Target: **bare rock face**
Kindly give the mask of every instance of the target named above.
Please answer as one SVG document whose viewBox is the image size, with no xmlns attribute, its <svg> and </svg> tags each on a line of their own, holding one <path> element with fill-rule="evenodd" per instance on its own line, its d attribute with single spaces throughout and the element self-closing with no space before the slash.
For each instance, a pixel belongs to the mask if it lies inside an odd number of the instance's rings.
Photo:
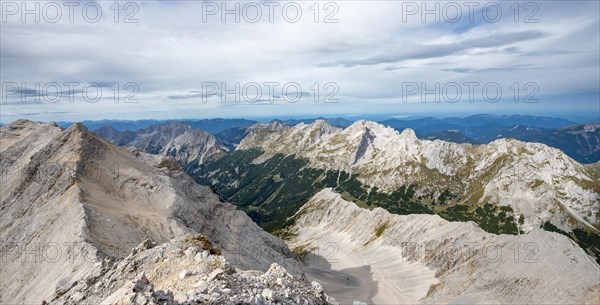
<svg viewBox="0 0 600 305">
<path fill-rule="evenodd" d="M 341 303 L 350 303 L 354 300 L 379 304 L 598 304 L 600 293 L 600 267 L 591 257 L 564 235 L 537 229 L 521 235 L 495 235 L 484 231 L 471 222 L 449 222 L 435 215 L 394 215 L 380 208 L 372 210 L 360 208 L 353 203 L 345 200 L 331 189 L 324 189 L 313 197 L 298 213 L 289 243 L 291 247 L 304 253 L 308 277 L 323 281 L 326 290 Z M 353 289 L 343 290 L 349 284 L 354 284 Z"/>
<path fill-rule="evenodd" d="M 93 283 L 127 256 L 140 241 L 149 238 L 160 245 L 184 234 L 203 234 L 228 262 L 240 270 L 254 270 L 265 271 L 275 262 L 284 267 L 292 274 L 300 276 L 303 272 L 284 242 L 261 230 L 246 214 L 218 198 L 209 188 L 198 185 L 169 159 L 117 147 L 89 132 L 78 123 L 65 130 L 55 126 L 22 120 L 0 127 L 0 161 L 2 182 L 0 188 L 0 232 L 2 263 L 0 270 L 0 303 L 19 303 L 36 304 L 66 295 L 77 301 L 80 296 L 71 294 L 73 287 Z"/>
<path fill-rule="evenodd" d="M 338 304 L 317 286 L 307 282 L 303 279 L 294 277 L 278 264 L 273 263 L 267 271 L 261 274 L 241 273 L 222 256 L 217 254 L 218 250 L 202 235 L 186 235 L 156 246 L 147 240 L 132 250 L 130 254 L 104 270 L 101 276 L 74 285 L 65 292 L 48 300 L 49 304 L 70 304 L 77 305 L 83 302 L 93 304 L 165 304 L 170 305 L 191 304 Z"/>
<path fill-rule="evenodd" d="M 207 161 L 217 157 L 221 155 L 227 151 L 226 145 L 209 133 L 195 128 L 186 123 L 176 122 L 170 122 L 151 126 L 134 132 L 130 131 L 121 132 L 109 126 L 104 126 L 94 132 L 115 145 L 137 148 L 148 153 L 173 157 L 178 161 L 186 168 L 192 169 Z"/>
</svg>

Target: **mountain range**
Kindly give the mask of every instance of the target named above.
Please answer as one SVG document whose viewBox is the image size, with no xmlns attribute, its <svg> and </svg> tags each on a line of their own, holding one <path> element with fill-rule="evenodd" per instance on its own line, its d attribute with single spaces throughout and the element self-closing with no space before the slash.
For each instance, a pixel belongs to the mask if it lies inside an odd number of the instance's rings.
<svg viewBox="0 0 600 305">
<path fill-rule="evenodd" d="M 527 142 L 537 142 L 561 149 L 572 158 L 583 163 L 592 163 L 600 161 L 600 121 L 594 123 L 578 124 L 572 121 L 556 118 L 519 115 L 489 115 L 485 114 L 471 116 L 464 118 L 451 118 L 439 119 L 435 118 L 405 119 L 390 119 L 379 122 L 400 131 L 409 128 L 413 129 L 419 138 L 432 140 L 437 139 L 458 143 L 486 144 L 501 138 L 511 138 Z"/>
<path fill-rule="evenodd" d="M 572 158 L 583 163 L 594 163 L 600 161 L 600 122 L 581 124 L 565 119 L 526 115 L 499 115 L 481 114 L 461 118 L 453 117 L 441 119 L 431 117 L 412 119 L 404 119 L 394 118 L 377 121 L 385 126 L 389 126 L 401 132 L 406 128 L 412 128 L 419 139 L 436 140 L 458 143 L 487 144 L 497 139 L 504 138 L 513 138 L 521 141 L 542 143 L 562 150 Z M 136 121 L 118 120 L 83 121 L 83 125 L 94 131 L 102 127 L 109 126 L 121 132 L 129 131 L 134 132 L 151 126 L 174 122 L 185 123 L 196 129 L 200 129 L 216 136 L 230 150 L 235 148 L 245 136 L 248 128 L 258 122 L 242 119 L 182 119 L 180 120 L 140 120 Z M 300 123 L 308 124 L 321 119 L 326 120 L 330 125 L 343 128 L 350 126 L 355 121 L 342 118 L 309 118 L 305 119 L 297 119 L 277 120 L 289 126 L 294 126 Z M 59 126 L 65 128 L 74 123 L 71 122 L 57 122 Z"/>
<path fill-rule="evenodd" d="M 579 164 L 559 150 L 542 144 L 500 139 L 483 146 L 419 139 L 410 128 L 400 132 L 375 122 L 358 121 L 343 129 L 322 120 L 290 126 L 280 121 L 252 124 L 233 151 L 222 149 L 208 158 L 206 153 L 220 147 L 219 142 L 185 123 L 170 122 L 128 133 L 109 128 L 92 133 L 79 123 L 63 129 L 55 124 L 18 120 L 0 128 L 1 195 L 0 236 L 3 240 L 0 303 L 95 304 L 314 304 L 413 303 L 594 304 L 600 291 L 599 235 L 600 166 Z M 102 133 L 123 148 L 97 136 Z"/>
<path fill-rule="evenodd" d="M 168 120 L 99 120 L 97 121 L 85 120 L 80 123 L 90 130 L 94 131 L 104 126 L 109 126 L 117 130 L 122 132 L 127 130 L 131 131 L 135 131 L 155 125 L 172 122 L 179 122 L 186 123 L 195 128 L 203 130 L 213 134 L 218 133 L 226 129 L 253 125 L 257 121 L 242 119 L 223 119 L 217 118 L 215 119 L 190 119 Z M 62 121 L 55 123 L 62 128 L 67 128 L 74 124 L 74 122 Z"/>
</svg>

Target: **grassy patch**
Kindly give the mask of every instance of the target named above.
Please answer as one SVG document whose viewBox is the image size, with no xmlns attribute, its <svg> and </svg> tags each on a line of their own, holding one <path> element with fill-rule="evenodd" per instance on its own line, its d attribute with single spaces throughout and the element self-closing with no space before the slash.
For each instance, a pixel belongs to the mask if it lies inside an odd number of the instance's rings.
<svg viewBox="0 0 600 305">
<path fill-rule="evenodd" d="M 375 235 L 378 239 L 384 233 L 387 228 L 389 224 L 389 222 L 385 222 L 381 224 L 376 228 Z"/>
</svg>

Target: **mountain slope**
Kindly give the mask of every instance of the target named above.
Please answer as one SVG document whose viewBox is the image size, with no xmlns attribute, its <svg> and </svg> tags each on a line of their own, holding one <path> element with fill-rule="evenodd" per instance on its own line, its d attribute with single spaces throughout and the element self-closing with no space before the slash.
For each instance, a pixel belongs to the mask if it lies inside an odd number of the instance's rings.
<svg viewBox="0 0 600 305">
<path fill-rule="evenodd" d="M 196 167 L 213 158 L 217 157 L 229 149 L 222 142 L 212 135 L 199 129 L 193 128 L 190 124 L 175 122 L 154 125 L 134 132 L 129 131 L 120 132 L 109 126 L 98 129 L 95 133 L 106 139 L 115 145 L 132 147 L 143 150 L 148 153 L 174 157 L 185 168 Z"/>
<path fill-rule="evenodd" d="M 245 136 L 249 127 L 233 127 L 235 128 L 226 129 L 214 135 L 220 140 L 231 150 L 235 149 L 235 148 L 241 141 Z"/>
<path fill-rule="evenodd" d="M 487 145 L 458 144 L 441 141 L 419 140 L 411 129 L 406 129 L 401 133 L 373 122 L 359 121 L 344 130 L 328 126 L 322 120 L 309 125 L 302 124 L 292 127 L 276 123 L 255 125 L 249 134 L 234 151 L 207 166 L 195 176 L 198 181 L 212 186 L 230 201 L 244 208 L 248 214 L 264 228 L 278 234 L 281 229 L 293 224 L 293 215 L 311 197 L 323 188 L 333 187 L 347 199 L 369 208 L 382 207 L 395 214 L 412 214 L 416 213 L 437 214 L 450 221 L 474 221 L 487 232 L 516 234 L 542 227 L 549 229 L 553 226 L 570 236 L 588 251 L 600 259 L 600 248 L 597 244 L 600 213 L 600 173 L 596 167 L 579 164 L 558 150 L 538 143 L 526 143 L 509 139 L 499 139 Z"/>
<path fill-rule="evenodd" d="M 297 219 L 291 230 L 292 236 L 288 243 L 304 255 L 309 277 L 326 282 L 325 289 L 340 292 L 331 294 L 342 303 L 349 303 L 353 291 L 374 291 L 374 293 L 362 293 L 360 301 L 384 304 L 415 304 L 419 303 L 452 304 L 478 304 L 482 303 L 517 304 L 597 304 L 600 291 L 600 266 L 567 238 L 561 235 L 537 229 L 520 236 L 488 234 L 471 223 L 448 222 L 434 215 L 393 215 L 378 207 L 371 211 L 357 207 L 329 189 L 324 189 L 308 201 L 298 213 Z M 348 283 L 357 285 L 350 290 L 342 290 Z"/>
<path fill-rule="evenodd" d="M 0 237 L 3 241 L 2 256 L 5 260 L 0 271 L 0 303 L 38 303 L 55 296 L 59 296 L 76 283 L 92 284 L 117 261 L 123 259 L 141 240 L 148 238 L 161 244 L 181 234 L 203 234 L 225 257 L 230 263 L 241 270 L 267 270 L 272 262 L 277 262 L 293 274 L 300 274 L 300 268 L 283 242 L 260 229 L 243 213 L 230 204 L 222 202 L 209 188 L 195 184 L 172 160 L 119 148 L 89 132 L 80 123 L 63 130 L 52 124 L 44 124 L 20 120 L 0 128 L 0 158 L 2 173 L 0 216 Z M 247 242 L 269 254 L 258 255 L 249 251 L 242 251 Z"/>
<path fill-rule="evenodd" d="M 599 224 L 597 203 L 600 197 L 600 183 L 596 172 L 570 159 L 558 150 L 540 144 L 501 139 L 486 145 L 462 145 L 440 141 L 418 140 L 412 130 L 407 129 L 401 133 L 372 122 L 360 121 L 343 130 L 330 129 L 331 132 L 313 139 L 308 138 L 306 146 L 299 140 L 305 137 L 307 127 L 300 125 L 259 141 L 252 137 L 246 137 L 237 149 L 259 148 L 265 152 L 262 158 L 279 153 L 307 159 L 310 167 L 350 172 L 357 175 L 357 179 L 364 184 L 387 191 L 392 191 L 403 185 L 418 184 L 422 194 L 429 192 L 439 195 L 446 189 L 460 198 L 457 202 L 466 201 L 476 203 L 491 201 L 500 205 L 509 205 L 527 217 L 536 217 L 541 213 L 557 206 L 564 206 L 577 214 L 587 215 L 590 211 L 589 222 Z M 316 128 L 322 129 L 322 122 Z"/>
</svg>

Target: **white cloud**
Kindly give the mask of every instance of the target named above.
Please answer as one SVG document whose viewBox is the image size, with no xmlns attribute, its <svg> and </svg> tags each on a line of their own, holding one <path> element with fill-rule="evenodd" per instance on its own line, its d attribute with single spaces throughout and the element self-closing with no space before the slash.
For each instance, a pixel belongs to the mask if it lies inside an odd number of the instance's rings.
<svg viewBox="0 0 600 305">
<path fill-rule="evenodd" d="M 482 112 L 493 108 L 466 103 L 408 107 L 400 102 L 402 82 L 446 83 L 474 81 L 499 83 L 506 88 L 515 82 L 537 82 L 540 88 L 539 96 L 551 96 L 579 90 L 595 90 L 598 97 L 599 69 L 599 3 L 592 1 L 574 1 L 567 4 L 544 1 L 539 2 L 538 23 L 515 23 L 507 4 L 503 6 L 503 16 L 497 24 L 478 20 L 474 23 L 463 20 L 457 24 L 428 22 L 423 24 L 417 17 L 402 23 L 402 3 L 389 1 L 337 1 L 339 23 L 315 23 L 310 1 L 299 2 L 304 14 L 299 23 L 286 22 L 279 13 L 274 15 L 275 22 L 271 23 L 265 17 L 255 24 L 242 21 L 222 23 L 217 16 L 208 16 L 209 23 L 202 23 L 202 3 L 190 1 L 174 2 L 151 1 L 138 3 L 137 24 L 114 23 L 110 6 L 114 2 L 99 2 L 103 7 L 103 19 L 93 25 L 77 17 L 75 24 L 63 19 L 58 23 L 22 23 L 10 18 L 1 26 L 2 82 L 25 82 L 29 88 L 37 82 L 117 82 L 122 85 L 128 82 L 139 83 L 138 104 L 115 103 L 110 100 L 93 104 L 82 102 L 33 105 L 3 104 L 0 119 L 5 121 L 24 116 L 40 119 L 97 119 L 105 117 L 134 118 L 141 116 L 191 117 L 246 116 L 284 116 L 326 113 L 349 114 L 418 111 L 445 111 Z M 339 84 L 338 105 L 313 104 L 311 97 L 296 104 L 262 105 L 212 102 L 204 103 L 196 99 L 174 99 L 169 96 L 187 96 L 201 89 L 203 82 L 253 82 L 298 82 L 309 93 L 311 84 L 333 82 Z M 552 109 L 541 103 L 537 107 L 519 108 L 509 104 L 493 107 L 514 107 L 514 112 Z M 585 113 L 598 107 L 593 101 L 581 104 L 580 112 Z M 325 11 L 321 2 L 320 20 L 333 10 Z M 129 13 L 121 7 L 120 19 Z M 520 20 L 527 15 L 521 7 Z M 121 88 L 121 96 L 130 92 Z"/>
</svg>

